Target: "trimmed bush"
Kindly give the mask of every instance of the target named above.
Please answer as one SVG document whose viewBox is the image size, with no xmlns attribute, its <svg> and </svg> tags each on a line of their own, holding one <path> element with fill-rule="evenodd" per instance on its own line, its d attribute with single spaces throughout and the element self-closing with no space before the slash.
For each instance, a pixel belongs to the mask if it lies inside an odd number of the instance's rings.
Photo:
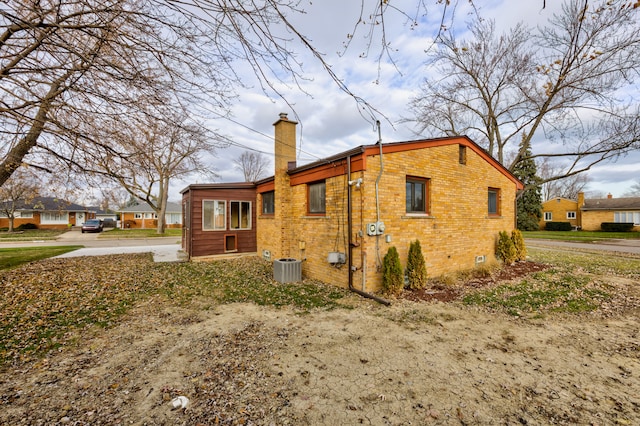
<svg viewBox="0 0 640 426">
<path fill-rule="evenodd" d="M 399 255 L 395 246 L 391 246 L 388 251 L 383 260 L 383 291 L 385 294 L 397 296 L 402 292 L 404 285 L 404 280 L 402 267 L 400 261 Z"/>
<path fill-rule="evenodd" d="M 547 222 L 545 225 L 545 230 L 550 231 L 570 231 L 573 229 L 571 223 L 569 222 Z"/>
<path fill-rule="evenodd" d="M 523 236 L 521 231 L 515 228 L 512 232 L 511 237 L 516 253 L 516 261 L 522 261 L 526 260 L 527 252 Z"/>
<path fill-rule="evenodd" d="M 496 254 L 498 258 L 502 259 L 504 263 L 511 264 L 515 262 L 517 254 L 516 249 L 510 235 L 507 231 L 500 231 L 497 244 Z"/>
<path fill-rule="evenodd" d="M 622 223 L 602 222 L 601 225 L 601 230 L 607 232 L 631 232 L 634 226 L 634 223 Z"/>
<path fill-rule="evenodd" d="M 25 230 L 29 230 L 38 229 L 38 227 L 36 224 L 32 223 L 25 223 L 20 225 L 15 229 L 20 231 Z"/>
<path fill-rule="evenodd" d="M 408 255 L 407 266 L 408 287 L 413 290 L 426 288 L 427 276 L 426 264 L 422 252 L 419 240 L 414 241 L 416 242 L 411 242 Z"/>
</svg>

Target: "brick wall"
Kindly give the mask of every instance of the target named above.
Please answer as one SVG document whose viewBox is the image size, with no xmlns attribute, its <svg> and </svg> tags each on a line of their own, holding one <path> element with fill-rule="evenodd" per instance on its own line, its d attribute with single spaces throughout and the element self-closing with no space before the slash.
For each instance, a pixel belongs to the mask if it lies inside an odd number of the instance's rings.
<svg viewBox="0 0 640 426">
<path fill-rule="evenodd" d="M 380 170 L 380 158 L 377 154 L 366 158 L 366 169 L 352 174 L 348 180 L 344 161 L 337 164 L 338 176 L 326 178 L 326 216 L 312 216 L 307 214 L 307 184 L 289 186 L 290 196 L 285 218 L 279 224 L 277 217 L 259 219 L 258 234 L 259 250 L 270 249 L 274 257 L 291 257 L 303 259 L 303 275 L 346 288 L 348 284 L 347 264 L 336 268 L 326 260 L 330 252 L 348 253 L 347 206 L 347 191 L 352 190 L 352 239 L 355 244 L 352 254 L 353 264 L 357 269 L 353 276 L 353 283 L 356 288 L 371 292 L 381 288 L 381 262 L 389 247 L 393 245 L 398 249 L 403 266 L 405 266 L 410 242 L 416 239 L 420 240 L 430 276 L 436 276 L 451 272 L 473 268 L 476 264 L 476 256 L 484 256 L 487 261 L 495 260 L 495 243 L 498 232 L 503 230 L 512 231 L 514 224 L 515 183 L 469 148 L 466 164 L 460 164 L 458 143 L 431 148 L 396 152 L 384 155 L 384 172 L 380 180 L 379 193 L 380 220 L 387 226 L 383 236 L 367 236 L 366 225 L 377 220 L 375 183 Z M 406 214 L 406 176 L 426 178 L 430 180 L 429 193 L 430 214 L 417 216 Z M 500 188 L 500 215 L 492 217 L 488 215 L 488 187 Z M 276 176 L 276 194 L 287 190 L 285 180 L 279 181 Z M 364 182 L 359 189 L 347 184 L 360 176 Z M 279 239 L 279 232 L 286 234 L 286 239 Z"/>
<path fill-rule="evenodd" d="M 614 222 L 614 211 L 593 211 L 589 210 L 582 212 L 582 230 L 589 231 L 601 231 L 601 222 Z"/>
</svg>

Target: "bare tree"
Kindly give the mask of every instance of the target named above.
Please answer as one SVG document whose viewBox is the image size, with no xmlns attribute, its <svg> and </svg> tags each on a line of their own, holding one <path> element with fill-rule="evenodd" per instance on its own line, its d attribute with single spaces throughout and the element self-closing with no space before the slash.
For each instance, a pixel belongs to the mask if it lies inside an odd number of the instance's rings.
<svg viewBox="0 0 640 426">
<path fill-rule="evenodd" d="M 238 158 L 234 160 L 235 167 L 243 173 L 245 182 L 254 182 L 265 176 L 269 169 L 270 163 L 267 157 L 265 157 L 262 153 L 249 151 L 244 151 Z"/>
<path fill-rule="evenodd" d="M 161 120 L 150 114 L 141 116 L 139 120 L 126 127 L 120 128 L 102 123 L 111 129 L 111 139 L 115 148 L 102 150 L 97 157 L 97 168 L 104 171 L 111 179 L 115 181 L 132 196 L 148 204 L 158 216 L 157 233 L 164 233 L 166 210 L 170 180 L 198 171 L 207 172 L 214 177 L 215 172 L 207 169 L 201 159 L 204 153 L 213 154 L 219 143 L 220 138 L 209 132 L 203 126 L 172 110 L 163 112 L 165 118 Z M 111 154 L 112 149 L 117 149 L 118 155 Z"/>
<path fill-rule="evenodd" d="M 625 197 L 640 197 L 640 179 L 636 179 L 635 183 L 631 185 L 631 187 L 622 195 Z"/>
<path fill-rule="evenodd" d="M 437 66 L 437 78 L 427 79 L 420 93 L 411 103 L 419 131 L 437 134 L 467 134 L 485 146 L 489 153 L 503 163 L 506 150 L 524 140 L 524 145 L 533 147 L 531 158 L 562 158 L 567 165 L 555 175 L 546 177 L 547 181 L 575 175 L 590 169 L 593 165 L 616 158 L 640 147 L 640 115 L 639 100 L 630 96 L 621 100 L 620 93 L 637 81 L 640 64 L 640 10 L 621 0 L 611 0 L 594 6 L 588 1 L 569 0 L 563 6 L 562 13 L 551 19 L 549 25 L 535 32 L 519 24 L 506 34 L 497 36 L 493 22 L 478 20 L 471 27 L 473 39 L 466 41 L 457 40 L 453 31 L 443 33 L 430 63 Z M 518 150 L 513 162 L 505 165 L 512 170 L 516 164 L 526 159 L 526 152 Z"/>
<path fill-rule="evenodd" d="M 14 223 L 17 211 L 20 207 L 30 203 L 39 195 L 39 190 L 40 186 L 32 173 L 22 167 L 14 173 L 11 178 L 4 185 L 0 187 L 0 212 L 9 219 L 8 232 L 14 232 Z"/>
<path fill-rule="evenodd" d="M 538 167 L 538 175 L 544 183 L 542 186 L 542 200 L 549 200 L 555 198 L 564 198 L 572 200 L 577 200 L 577 196 L 579 192 L 584 192 L 590 181 L 589 177 L 586 173 L 576 174 L 559 179 L 553 179 L 553 177 L 562 175 L 563 171 L 563 166 L 554 164 L 552 160 L 544 157 Z"/>
</svg>

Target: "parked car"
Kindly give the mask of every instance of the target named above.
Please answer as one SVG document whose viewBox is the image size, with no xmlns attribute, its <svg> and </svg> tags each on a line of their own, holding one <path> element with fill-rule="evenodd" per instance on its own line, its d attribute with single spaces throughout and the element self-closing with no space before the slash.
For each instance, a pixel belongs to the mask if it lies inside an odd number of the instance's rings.
<svg viewBox="0 0 640 426">
<path fill-rule="evenodd" d="M 103 228 L 115 228 L 116 226 L 117 225 L 115 220 L 108 218 L 102 220 Z"/>
<path fill-rule="evenodd" d="M 103 225 L 101 221 L 97 219 L 90 219 L 85 222 L 82 226 L 82 233 L 89 232 L 102 232 L 103 230 Z"/>
</svg>

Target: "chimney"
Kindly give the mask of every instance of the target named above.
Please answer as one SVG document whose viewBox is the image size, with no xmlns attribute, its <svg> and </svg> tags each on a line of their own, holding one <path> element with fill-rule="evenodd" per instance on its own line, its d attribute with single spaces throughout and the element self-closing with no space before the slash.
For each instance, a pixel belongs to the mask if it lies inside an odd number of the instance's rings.
<svg viewBox="0 0 640 426">
<path fill-rule="evenodd" d="M 612 199 L 613 197 L 614 196 L 610 193 L 608 193 L 607 197 L 608 199 Z"/>
<path fill-rule="evenodd" d="M 297 122 L 289 120 L 286 113 L 280 113 L 278 121 L 274 122 L 275 132 L 274 144 L 275 164 L 275 172 L 276 176 L 280 170 L 288 171 L 290 167 L 290 163 L 296 161 L 296 128 Z"/>
</svg>

